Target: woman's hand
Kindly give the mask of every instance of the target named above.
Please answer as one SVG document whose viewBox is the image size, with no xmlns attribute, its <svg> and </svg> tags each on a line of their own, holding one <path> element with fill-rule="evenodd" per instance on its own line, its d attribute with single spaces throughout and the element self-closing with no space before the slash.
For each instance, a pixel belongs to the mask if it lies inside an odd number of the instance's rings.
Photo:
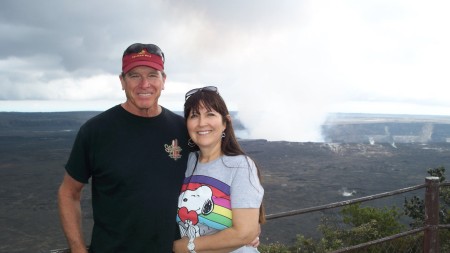
<svg viewBox="0 0 450 253">
<path fill-rule="evenodd" d="M 247 246 L 251 246 L 252 247 L 257 248 L 260 244 L 259 236 L 261 232 L 261 227 L 259 224 L 259 230 L 258 235 L 252 242 L 247 245 Z"/>
<path fill-rule="evenodd" d="M 257 248 L 260 244 L 259 236 L 257 236 L 252 242 L 247 245 L 247 246 L 251 246 L 252 247 Z"/>
</svg>

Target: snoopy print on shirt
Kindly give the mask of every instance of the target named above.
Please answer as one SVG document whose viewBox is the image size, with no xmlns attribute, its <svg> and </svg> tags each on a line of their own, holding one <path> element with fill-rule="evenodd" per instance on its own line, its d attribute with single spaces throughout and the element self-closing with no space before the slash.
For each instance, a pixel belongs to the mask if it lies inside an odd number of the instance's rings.
<svg viewBox="0 0 450 253">
<path fill-rule="evenodd" d="M 232 223 L 232 216 L 230 196 L 230 186 L 217 179 L 211 177 L 200 175 L 195 175 L 185 178 L 180 195 L 179 194 L 177 220 L 182 238 L 185 236 L 192 238 L 212 234 L 225 229 L 231 227 Z"/>
</svg>

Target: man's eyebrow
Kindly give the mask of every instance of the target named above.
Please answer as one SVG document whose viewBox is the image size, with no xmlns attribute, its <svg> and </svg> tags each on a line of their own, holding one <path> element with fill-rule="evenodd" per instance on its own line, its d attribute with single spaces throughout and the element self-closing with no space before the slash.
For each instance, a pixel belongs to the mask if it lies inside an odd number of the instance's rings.
<svg viewBox="0 0 450 253">
<path fill-rule="evenodd" d="M 127 74 L 126 72 L 126 75 L 131 75 L 136 74 L 141 75 L 141 73 L 133 71 L 134 70 L 130 70 Z M 159 74 L 160 72 L 161 71 L 155 70 L 150 70 L 148 74 Z"/>
</svg>

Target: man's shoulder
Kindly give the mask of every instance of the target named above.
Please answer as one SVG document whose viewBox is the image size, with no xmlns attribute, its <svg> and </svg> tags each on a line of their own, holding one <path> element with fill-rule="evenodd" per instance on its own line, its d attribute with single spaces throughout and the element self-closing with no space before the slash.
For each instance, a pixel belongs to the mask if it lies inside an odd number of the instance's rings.
<svg viewBox="0 0 450 253">
<path fill-rule="evenodd" d="M 184 120 L 184 117 L 181 115 L 173 111 L 162 106 L 161 106 L 164 112 L 167 117 L 172 117 L 177 119 L 181 119 Z"/>
<path fill-rule="evenodd" d="M 117 113 L 118 115 L 120 110 L 120 105 L 116 105 L 116 106 L 110 108 L 105 111 L 104 111 L 89 119 L 82 125 L 85 127 L 92 127 L 101 124 L 110 124 L 108 123 L 111 119 L 112 120 L 117 117 Z"/>
<path fill-rule="evenodd" d="M 162 107 L 163 109 L 164 114 L 164 118 L 168 121 L 177 123 L 182 126 L 185 126 L 185 121 L 184 117 L 179 114 L 176 113 L 166 108 Z"/>
</svg>

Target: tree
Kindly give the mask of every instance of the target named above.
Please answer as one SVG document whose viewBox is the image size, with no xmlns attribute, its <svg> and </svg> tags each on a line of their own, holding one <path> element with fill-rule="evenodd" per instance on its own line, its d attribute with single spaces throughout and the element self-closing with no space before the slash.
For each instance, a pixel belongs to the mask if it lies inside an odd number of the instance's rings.
<svg viewBox="0 0 450 253">
<path fill-rule="evenodd" d="M 318 242 L 310 238 L 306 238 L 302 235 L 298 235 L 296 246 L 299 252 L 327 252 L 339 249 L 382 238 L 391 235 L 399 233 L 406 227 L 398 221 L 402 213 L 397 207 L 387 208 L 363 207 L 359 204 L 353 204 L 345 207 L 340 211 L 338 216 L 323 217 L 318 229 L 324 235 Z M 375 247 L 379 247 L 380 253 L 384 250 L 378 246 Z"/>
<path fill-rule="evenodd" d="M 425 217 L 425 211 L 424 200 L 416 196 L 414 196 L 409 200 L 405 198 L 404 205 L 404 214 L 413 219 L 413 222 L 409 225 L 414 228 L 421 227 L 424 225 Z M 442 224 L 450 224 L 450 215 L 449 211 L 450 205 L 450 187 L 439 187 L 439 201 L 440 205 L 439 222 Z M 445 168 L 441 166 L 434 168 L 428 168 L 427 173 L 431 176 L 439 177 L 440 184 L 445 181 Z"/>
<path fill-rule="evenodd" d="M 424 200 L 416 196 L 414 196 L 408 200 L 405 197 L 404 206 L 404 214 L 412 219 L 410 226 L 413 228 L 423 227 L 425 222 L 425 207 Z M 450 187 L 439 187 L 439 204 L 440 208 L 439 215 L 439 224 L 450 224 Z M 441 252 L 450 252 L 450 230 L 441 229 L 439 232 L 440 238 Z M 427 173 L 431 176 L 439 177 L 439 182 L 441 183 L 445 181 L 445 168 L 442 166 L 434 168 L 428 168 Z"/>
</svg>

